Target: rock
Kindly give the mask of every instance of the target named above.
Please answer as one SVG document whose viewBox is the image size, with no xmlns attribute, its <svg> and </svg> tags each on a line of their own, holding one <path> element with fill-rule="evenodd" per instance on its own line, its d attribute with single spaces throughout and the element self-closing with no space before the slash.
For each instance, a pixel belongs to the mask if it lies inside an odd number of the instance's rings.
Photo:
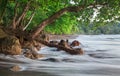
<svg viewBox="0 0 120 76">
<path fill-rule="evenodd" d="M 59 62 L 61 61 L 55 58 L 47 58 L 49 59 L 45 59 L 41 61 L 46 61 L 55 62 Z"/>
<path fill-rule="evenodd" d="M 24 56 L 29 58 L 32 59 L 37 59 L 43 57 L 43 55 L 42 54 L 38 54 L 35 49 L 30 49 L 32 50 L 29 49 L 24 52 Z"/>
<path fill-rule="evenodd" d="M 81 44 L 79 41 L 75 40 L 69 45 L 73 47 L 78 46 Z"/>
<path fill-rule="evenodd" d="M 13 66 L 9 69 L 14 72 L 20 71 L 22 68 L 20 66 L 16 65 Z"/>
<path fill-rule="evenodd" d="M 1 42 L 0 43 L 1 47 L 0 45 L 0 53 L 2 53 L 8 55 L 20 55 L 22 52 L 21 47 L 21 43 L 20 45 L 19 39 L 14 36 L 7 36 L 1 39 L 0 40 Z M 1 40 L 2 40 L 3 41 L 1 41 Z"/>
<path fill-rule="evenodd" d="M 69 46 L 67 41 L 63 40 L 62 40 L 57 44 L 63 46 L 67 48 L 70 48 L 70 46 Z"/>
<path fill-rule="evenodd" d="M 33 46 L 37 49 L 38 52 L 41 48 L 41 43 L 38 42 L 34 40 L 33 42 Z"/>
<path fill-rule="evenodd" d="M 83 55 L 84 54 L 84 50 L 81 48 L 75 48 L 75 50 L 79 53 L 77 54 Z"/>
<path fill-rule="evenodd" d="M 50 41 L 51 44 L 56 44 L 57 46 L 58 42 L 59 41 Z"/>
<path fill-rule="evenodd" d="M 32 49 L 30 48 L 34 46 L 35 49 L 36 47 L 36 51 L 39 51 L 41 48 L 41 44 L 38 42 L 34 40 L 35 41 L 25 41 L 23 44 L 22 48 L 25 49 Z"/>
</svg>

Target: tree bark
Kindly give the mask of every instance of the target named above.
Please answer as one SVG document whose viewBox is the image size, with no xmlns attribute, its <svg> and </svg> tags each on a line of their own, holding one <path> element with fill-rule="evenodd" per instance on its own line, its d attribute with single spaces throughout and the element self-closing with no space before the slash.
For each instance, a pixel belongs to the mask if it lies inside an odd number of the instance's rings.
<svg viewBox="0 0 120 76">
<path fill-rule="evenodd" d="M 17 8 L 19 4 L 17 1 L 14 9 L 14 15 L 12 23 L 12 24 L 13 27 L 11 28 L 16 29 L 16 22 L 17 12 Z"/>
<path fill-rule="evenodd" d="M 85 7 L 81 6 L 74 6 L 70 7 L 67 7 L 60 10 L 51 16 L 47 19 L 43 20 L 42 23 L 39 24 L 37 28 L 36 26 L 35 30 L 34 28 L 31 34 L 31 38 L 34 39 L 44 28 L 46 26 L 54 21 L 66 12 L 78 12 L 78 11 L 83 9 Z"/>
</svg>

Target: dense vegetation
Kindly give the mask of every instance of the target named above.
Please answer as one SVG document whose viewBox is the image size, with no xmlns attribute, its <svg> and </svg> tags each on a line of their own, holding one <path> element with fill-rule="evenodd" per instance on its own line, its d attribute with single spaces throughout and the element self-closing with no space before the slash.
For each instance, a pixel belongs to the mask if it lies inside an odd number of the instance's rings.
<svg viewBox="0 0 120 76">
<path fill-rule="evenodd" d="M 110 24 L 99 26 L 96 27 L 95 25 L 91 24 L 87 25 L 89 26 L 84 25 L 84 24 L 79 26 L 79 32 L 76 33 L 79 34 L 87 34 L 87 35 L 91 34 L 89 35 L 94 34 L 120 34 L 120 24 L 117 23 L 113 24 L 110 23 Z"/>
<path fill-rule="evenodd" d="M 46 26 L 44 30 L 49 33 L 56 34 L 69 34 L 77 32 L 81 32 L 91 34 L 93 31 L 96 35 L 98 33 L 102 33 L 102 31 L 100 29 L 104 28 L 108 29 L 107 28 L 110 30 L 106 31 L 104 31 L 104 33 L 111 33 L 108 31 L 113 29 L 114 28 L 110 28 L 113 27 L 116 29 L 115 30 L 120 30 L 115 28 L 117 27 L 117 24 L 115 27 L 115 24 L 119 23 L 120 15 L 120 1 L 118 0 L 0 0 L 0 24 L 5 26 L 10 27 L 18 28 L 31 31 L 31 30 L 37 26 L 39 26 L 40 23 L 54 14 L 61 9 L 66 8 L 70 6 L 82 6 L 83 8 L 82 10 L 78 12 L 78 11 L 70 13 L 66 13 L 56 20 L 55 20 L 49 24 L 48 25 L 50 26 Z M 95 10 L 99 11 L 98 12 L 97 16 L 93 17 Z M 91 5 L 92 6 L 88 8 L 89 5 Z M 16 27 L 14 24 L 16 21 Z M 104 4 L 105 5 L 100 5 L 100 4 Z M 78 17 L 79 19 L 79 20 L 77 19 Z M 96 5 L 98 6 L 95 6 Z M 92 19 L 94 20 L 91 20 Z M 110 24 L 110 27 L 109 26 Z"/>
</svg>

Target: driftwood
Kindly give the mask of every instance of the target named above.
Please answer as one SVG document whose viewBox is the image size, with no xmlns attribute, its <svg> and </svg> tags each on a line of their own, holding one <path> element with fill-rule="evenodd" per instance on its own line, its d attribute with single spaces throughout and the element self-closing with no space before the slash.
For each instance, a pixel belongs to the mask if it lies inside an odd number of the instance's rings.
<svg viewBox="0 0 120 76">
<path fill-rule="evenodd" d="M 80 48 L 75 48 L 67 47 L 57 44 L 50 43 L 47 41 L 45 41 L 38 39 L 35 40 L 49 47 L 55 47 L 68 53 L 72 55 L 78 55 L 76 54 L 80 55 L 84 54 L 84 51 Z"/>
</svg>

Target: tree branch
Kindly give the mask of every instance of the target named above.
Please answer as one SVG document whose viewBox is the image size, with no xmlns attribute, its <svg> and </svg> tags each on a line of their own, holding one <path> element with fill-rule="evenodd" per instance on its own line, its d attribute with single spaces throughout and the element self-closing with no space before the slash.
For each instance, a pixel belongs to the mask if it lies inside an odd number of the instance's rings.
<svg viewBox="0 0 120 76">
<path fill-rule="evenodd" d="M 31 0 L 29 0 L 29 1 L 26 5 L 22 13 L 16 22 L 16 26 L 20 23 L 21 19 L 25 16 L 27 11 L 29 8 L 29 7 Z"/>
<path fill-rule="evenodd" d="M 33 12 L 30 18 L 28 23 L 27 24 L 23 29 L 23 31 L 26 30 L 27 26 L 28 27 L 32 20 L 35 14 L 35 12 Z"/>
<path fill-rule="evenodd" d="M 16 27 L 16 22 L 17 12 L 17 8 L 19 4 L 17 1 L 14 9 L 14 16 L 12 22 L 13 29 L 17 28 Z"/>
<path fill-rule="evenodd" d="M 86 8 L 90 6 L 91 6 L 91 8 L 95 7 L 97 5 L 93 4 L 89 4 L 91 5 L 85 7 L 84 5 L 78 6 L 73 6 L 64 8 L 60 10 L 48 18 L 42 21 L 42 23 L 41 23 L 34 29 L 33 30 L 31 33 L 31 38 L 34 39 L 44 28 L 46 26 L 54 21 L 66 12 L 77 12 Z M 103 4 L 98 4 L 101 5 L 105 5 L 105 3 Z"/>
</svg>

